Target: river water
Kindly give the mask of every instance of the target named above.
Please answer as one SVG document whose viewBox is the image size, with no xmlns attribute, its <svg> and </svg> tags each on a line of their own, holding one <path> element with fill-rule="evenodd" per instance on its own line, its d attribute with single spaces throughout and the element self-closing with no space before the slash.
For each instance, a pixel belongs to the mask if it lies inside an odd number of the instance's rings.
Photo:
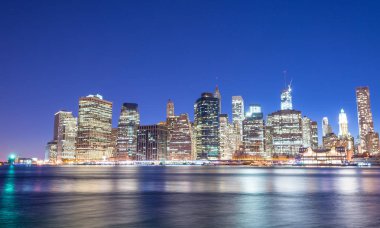
<svg viewBox="0 0 380 228">
<path fill-rule="evenodd" d="M 380 227 L 380 169 L 372 168 L 365 169 L 353 168 L 262 168 L 240 167 L 159 167 L 0 167 L 0 227 L 194 227 L 367 227 Z"/>
</svg>

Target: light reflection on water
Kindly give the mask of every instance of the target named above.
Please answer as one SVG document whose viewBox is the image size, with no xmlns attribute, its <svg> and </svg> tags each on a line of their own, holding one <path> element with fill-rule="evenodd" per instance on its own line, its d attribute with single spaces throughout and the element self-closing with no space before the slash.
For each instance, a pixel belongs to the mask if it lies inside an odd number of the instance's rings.
<svg viewBox="0 0 380 228">
<path fill-rule="evenodd" d="M 347 227 L 380 226 L 380 221 L 377 214 L 380 209 L 380 169 L 331 168 L 327 169 L 224 167 L 13 167 L 0 167 L 1 202 L 0 215 L 0 227 L 102 227 L 106 226 L 171 227 L 189 227 L 195 224 L 199 227 L 267 227 L 284 226 L 299 227 L 340 226 Z"/>
</svg>

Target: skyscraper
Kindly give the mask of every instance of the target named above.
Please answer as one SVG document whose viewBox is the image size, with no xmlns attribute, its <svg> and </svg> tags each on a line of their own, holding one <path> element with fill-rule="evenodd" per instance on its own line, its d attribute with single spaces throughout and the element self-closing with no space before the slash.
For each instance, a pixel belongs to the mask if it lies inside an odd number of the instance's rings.
<svg viewBox="0 0 380 228">
<path fill-rule="evenodd" d="M 215 97 L 212 93 L 203 93 L 200 98 L 196 100 L 194 107 L 194 123 L 196 131 L 196 143 L 197 159 L 208 159 L 212 160 L 219 159 L 219 99 Z"/>
<path fill-rule="evenodd" d="M 77 133 L 77 118 L 73 117 L 72 112 L 60 111 L 55 114 L 54 129 L 54 139 L 57 143 L 57 153 L 56 155 L 57 163 L 66 162 L 72 162 L 75 160 L 76 148 L 75 146 Z"/>
<path fill-rule="evenodd" d="M 292 100 L 292 96 L 291 92 L 292 92 L 291 86 L 290 84 L 286 90 L 285 88 L 281 94 L 281 110 L 291 110 L 293 109 Z"/>
<path fill-rule="evenodd" d="M 235 140 L 236 135 L 233 124 L 229 123 L 227 114 L 220 114 L 219 118 L 220 126 L 220 134 L 219 132 L 220 138 L 220 159 L 223 160 L 231 160 L 235 151 L 236 147 L 235 142 L 236 144 L 236 138 Z"/>
<path fill-rule="evenodd" d="M 303 133 L 301 112 L 294 110 L 281 110 L 268 115 L 266 129 L 267 143 L 267 147 L 269 151 L 273 154 L 280 154 L 295 155 L 299 153 L 299 149 L 303 146 Z"/>
<path fill-rule="evenodd" d="M 322 122 L 322 126 L 323 136 L 325 136 L 331 133 L 332 133 L 332 129 L 330 124 L 329 123 L 328 117 L 323 117 Z"/>
<path fill-rule="evenodd" d="M 159 124 L 155 125 L 147 125 L 138 127 L 137 143 L 137 153 L 135 159 L 139 161 L 143 160 L 154 161 L 162 161 L 166 160 L 167 156 L 167 127 L 164 125 Z"/>
<path fill-rule="evenodd" d="M 219 107 L 219 114 L 221 114 L 221 109 L 222 111 L 221 107 L 222 109 L 221 100 L 222 99 L 221 94 L 218 86 L 217 84 L 214 92 L 214 97 L 219 99 L 219 105 L 218 103 Z"/>
<path fill-rule="evenodd" d="M 379 144 L 378 133 L 374 132 L 374 127 L 371 108 L 369 87 L 357 87 L 356 90 L 357 106 L 358 116 L 359 130 L 360 142 L 361 152 L 364 153 L 366 152 L 371 153 L 379 153 Z M 372 146 L 367 146 L 370 144 Z"/>
<path fill-rule="evenodd" d="M 311 124 L 311 133 L 312 141 L 311 146 L 314 150 L 314 148 L 318 148 L 318 123 L 316 121 L 312 121 Z"/>
<path fill-rule="evenodd" d="M 80 98 L 79 101 L 78 129 L 76 145 L 76 156 L 77 161 L 98 161 L 106 159 L 106 151 L 110 144 L 112 125 L 112 102 L 104 100 L 101 95 L 88 95 L 90 96 Z"/>
<path fill-rule="evenodd" d="M 175 116 L 174 108 L 174 104 L 170 98 L 167 103 L 166 114 L 167 112 L 167 118 Z"/>
<path fill-rule="evenodd" d="M 244 101 L 242 97 L 240 96 L 232 96 L 232 121 L 237 129 L 236 129 L 240 136 L 240 141 L 242 138 L 242 123 L 245 117 L 244 112 Z"/>
<path fill-rule="evenodd" d="M 243 122 L 243 137 L 244 153 L 262 153 L 265 151 L 264 138 L 265 140 L 264 131 L 264 123 L 263 114 L 261 110 L 261 105 L 250 105 L 249 110 L 246 115 L 246 117 Z"/>
<path fill-rule="evenodd" d="M 168 153 L 167 160 L 192 160 L 193 149 L 192 136 L 192 129 L 188 114 L 181 114 L 178 116 L 174 116 L 168 117 L 166 123 L 168 131 Z"/>
<path fill-rule="evenodd" d="M 266 128 L 265 132 L 266 142 L 266 146 L 267 150 L 273 154 L 279 154 L 296 155 L 299 153 L 299 149 L 303 147 L 305 135 L 310 139 L 310 128 L 306 128 L 308 132 L 303 133 L 303 124 L 301 112 L 293 109 L 292 102 L 291 87 L 289 84 L 288 89 L 283 90 L 281 94 L 281 110 L 268 115 Z"/>
<path fill-rule="evenodd" d="M 313 149 L 318 147 L 318 129 L 317 122 L 313 121 L 309 118 L 305 116 L 305 117 L 302 118 L 302 125 L 303 143 L 303 147 L 308 148 L 310 147 L 313 148 Z"/>
<path fill-rule="evenodd" d="M 138 104 L 132 103 L 124 103 L 122 107 L 120 115 L 118 124 L 117 145 L 116 144 L 117 149 L 116 156 L 117 160 L 134 160 L 136 155 L 137 149 L 137 135 L 138 127 L 140 123 L 140 117 L 138 108 Z"/>
<path fill-rule="evenodd" d="M 345 114 L 344 109 L 341 109 L 341 111 L 339 115 L 339 136 L 347 136 L 349 135 L 348 126 L 348 122 L 346 112 Z"/>
</svg>

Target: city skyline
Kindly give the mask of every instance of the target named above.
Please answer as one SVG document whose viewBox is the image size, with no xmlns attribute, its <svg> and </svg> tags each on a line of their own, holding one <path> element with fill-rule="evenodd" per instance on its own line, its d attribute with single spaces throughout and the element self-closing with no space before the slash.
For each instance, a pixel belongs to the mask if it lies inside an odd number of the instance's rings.
<svg viewBox="0 0 380 228">
<path fill-rule="evenodd" d="M 380 49 L 377 43 L 379 17 L 376 10 L 379 3 L 362 4 L 347 1 L 344 11 L 336 11 L 342 4 L 325 2 L 308 4 L 296 2 L 277 5 L 269 3 L 230 4 L 225 2 L 218 4 L 196 2 L 188 3 L 152 3 L 150 7 L 137 3 L 113 4 L 103 8 L 99 2 L 89 6 L 92 13 L 80 13 L 75 10 L 78 6 L 71 3 L 59 3 L 55 5 L 47 2 L 38 7 L 23 8 L 16 2 L 5 4 L 1 9 L 14 9 L 12 15 L 7 11 L 0 13 L 0 24 L 12 23 L 14 27 L 4 26 L 4 36 L 0 37 L 2 51 L 0 55 L 2 81 L 0 90 L 2 111 L 0 123 L 0 160 L 5 160 L 7 155 L 12 152 L 28 157 L 43 157 L 46 142 L 50 140 L 55 113 L 60 110 L 67 110 L 78 116 L 78 98 L 90 94 L 99 93 L 113 103 L 112 127 L 117 127 L 118 115 L 123 102 L 139 103 L 141 122 L 145 125 L 158 123 L 166 118 L 166 101 L 171 98 L 176 105 L 176 113 L 188 113 L 190 119 L 194 119 L 192 108 L 200 93 L 207 91 L 212 92 L 218 84 L 222 97 L 222 112 L 228 114 L 231 122 L 231 96 L 241 95 L 247 108 L 250 104 L 261 104 L 265 116 L 280 109 L 279 94 L 284 87 L 283 70 L 287 70 L 288 80 L 293 79 L 293 107 L 318 123 L 320 139 L 322 117 L 327 116 L 335 134 L 339 133 L 338 116 L 342 107 L 347 114 L 350 133 L 356 138 L 359 133 L 356 110 L 355 87 L 370 86 L 375 131 L 379 131 L 380 121 L 380 85 L 374 82 L 380 72 L 378 64 Z M 115 15 L 101 20 L 96 15 L 104 13 L 108 10 L 114 11 Z M 186 11 L 171 12 L 171 7 L 185 7 Z M 215 13 L 203 14 L 202 7 L 209 12 L 212 8 Z M 142 12 L 149 17 L 142 20 L 138 15 Z M 237 11 L 239 15 L 228 12 L 231 7 Z M 72 15 L 72 19 L 64 24 L 68 14 Z M 50 26 L 49 32 L 42 30 L 43 26 Z M 199 13 L 199 18 L 188 18 Z M 24 33 L 29 41 L 24 42 Z M 36 12 L 41 16 L 35 18 Z"/>
</svg>

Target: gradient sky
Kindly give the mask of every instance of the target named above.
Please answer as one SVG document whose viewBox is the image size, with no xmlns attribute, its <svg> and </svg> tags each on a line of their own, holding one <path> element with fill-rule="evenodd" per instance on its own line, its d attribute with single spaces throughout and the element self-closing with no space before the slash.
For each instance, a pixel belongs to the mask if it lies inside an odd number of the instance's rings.
<svg viewBox="0 0 380 228">
<path fill-rule="evenodd" d="M 375 128 L 380 130 L 380 83 L 380 1 L 287 1 L 283 0 L 273 1 L 204 1 L 156 1 L 32 1 L 2 0 L 0 6 L 0 161 L 12 151 L 24 157 L 35 156 L 43 159 L 45 144 L 52 139 L 54 113 L 61 109 L 71 110 L 77 117 L 79 97 L 100 92 L 106 99 L 114 102 L 113 127 L 116 125 L 122 102 L 137 102 L 140 107 L 142 124 L 151 124 L 165 119 L 165 104 L 170 97 L 175 103 L 176 113 L 186 112 L 193 116 L 193 104 L 203 91 L 213 91 L 218 83 L 222 94 L 222 111 L 231 114 L 231 95 L 242 95 L 246 103 L 258 103 L 262 105 L 265 115 L 280 108 L 280 93 L 284 86 L 283 70 L 287 69 L 288 77 L 293 79 L 293 95 L 294 107 L 321 124 L 322 116 L 328 116 L 335 132 L 338 132 L 338 115 L 341 108 L 345 109 L 349 118 L 349 130 L 356 137 L 358 133 L 355 94 L 355 86 L 370 85 Z"/>
</svg>

